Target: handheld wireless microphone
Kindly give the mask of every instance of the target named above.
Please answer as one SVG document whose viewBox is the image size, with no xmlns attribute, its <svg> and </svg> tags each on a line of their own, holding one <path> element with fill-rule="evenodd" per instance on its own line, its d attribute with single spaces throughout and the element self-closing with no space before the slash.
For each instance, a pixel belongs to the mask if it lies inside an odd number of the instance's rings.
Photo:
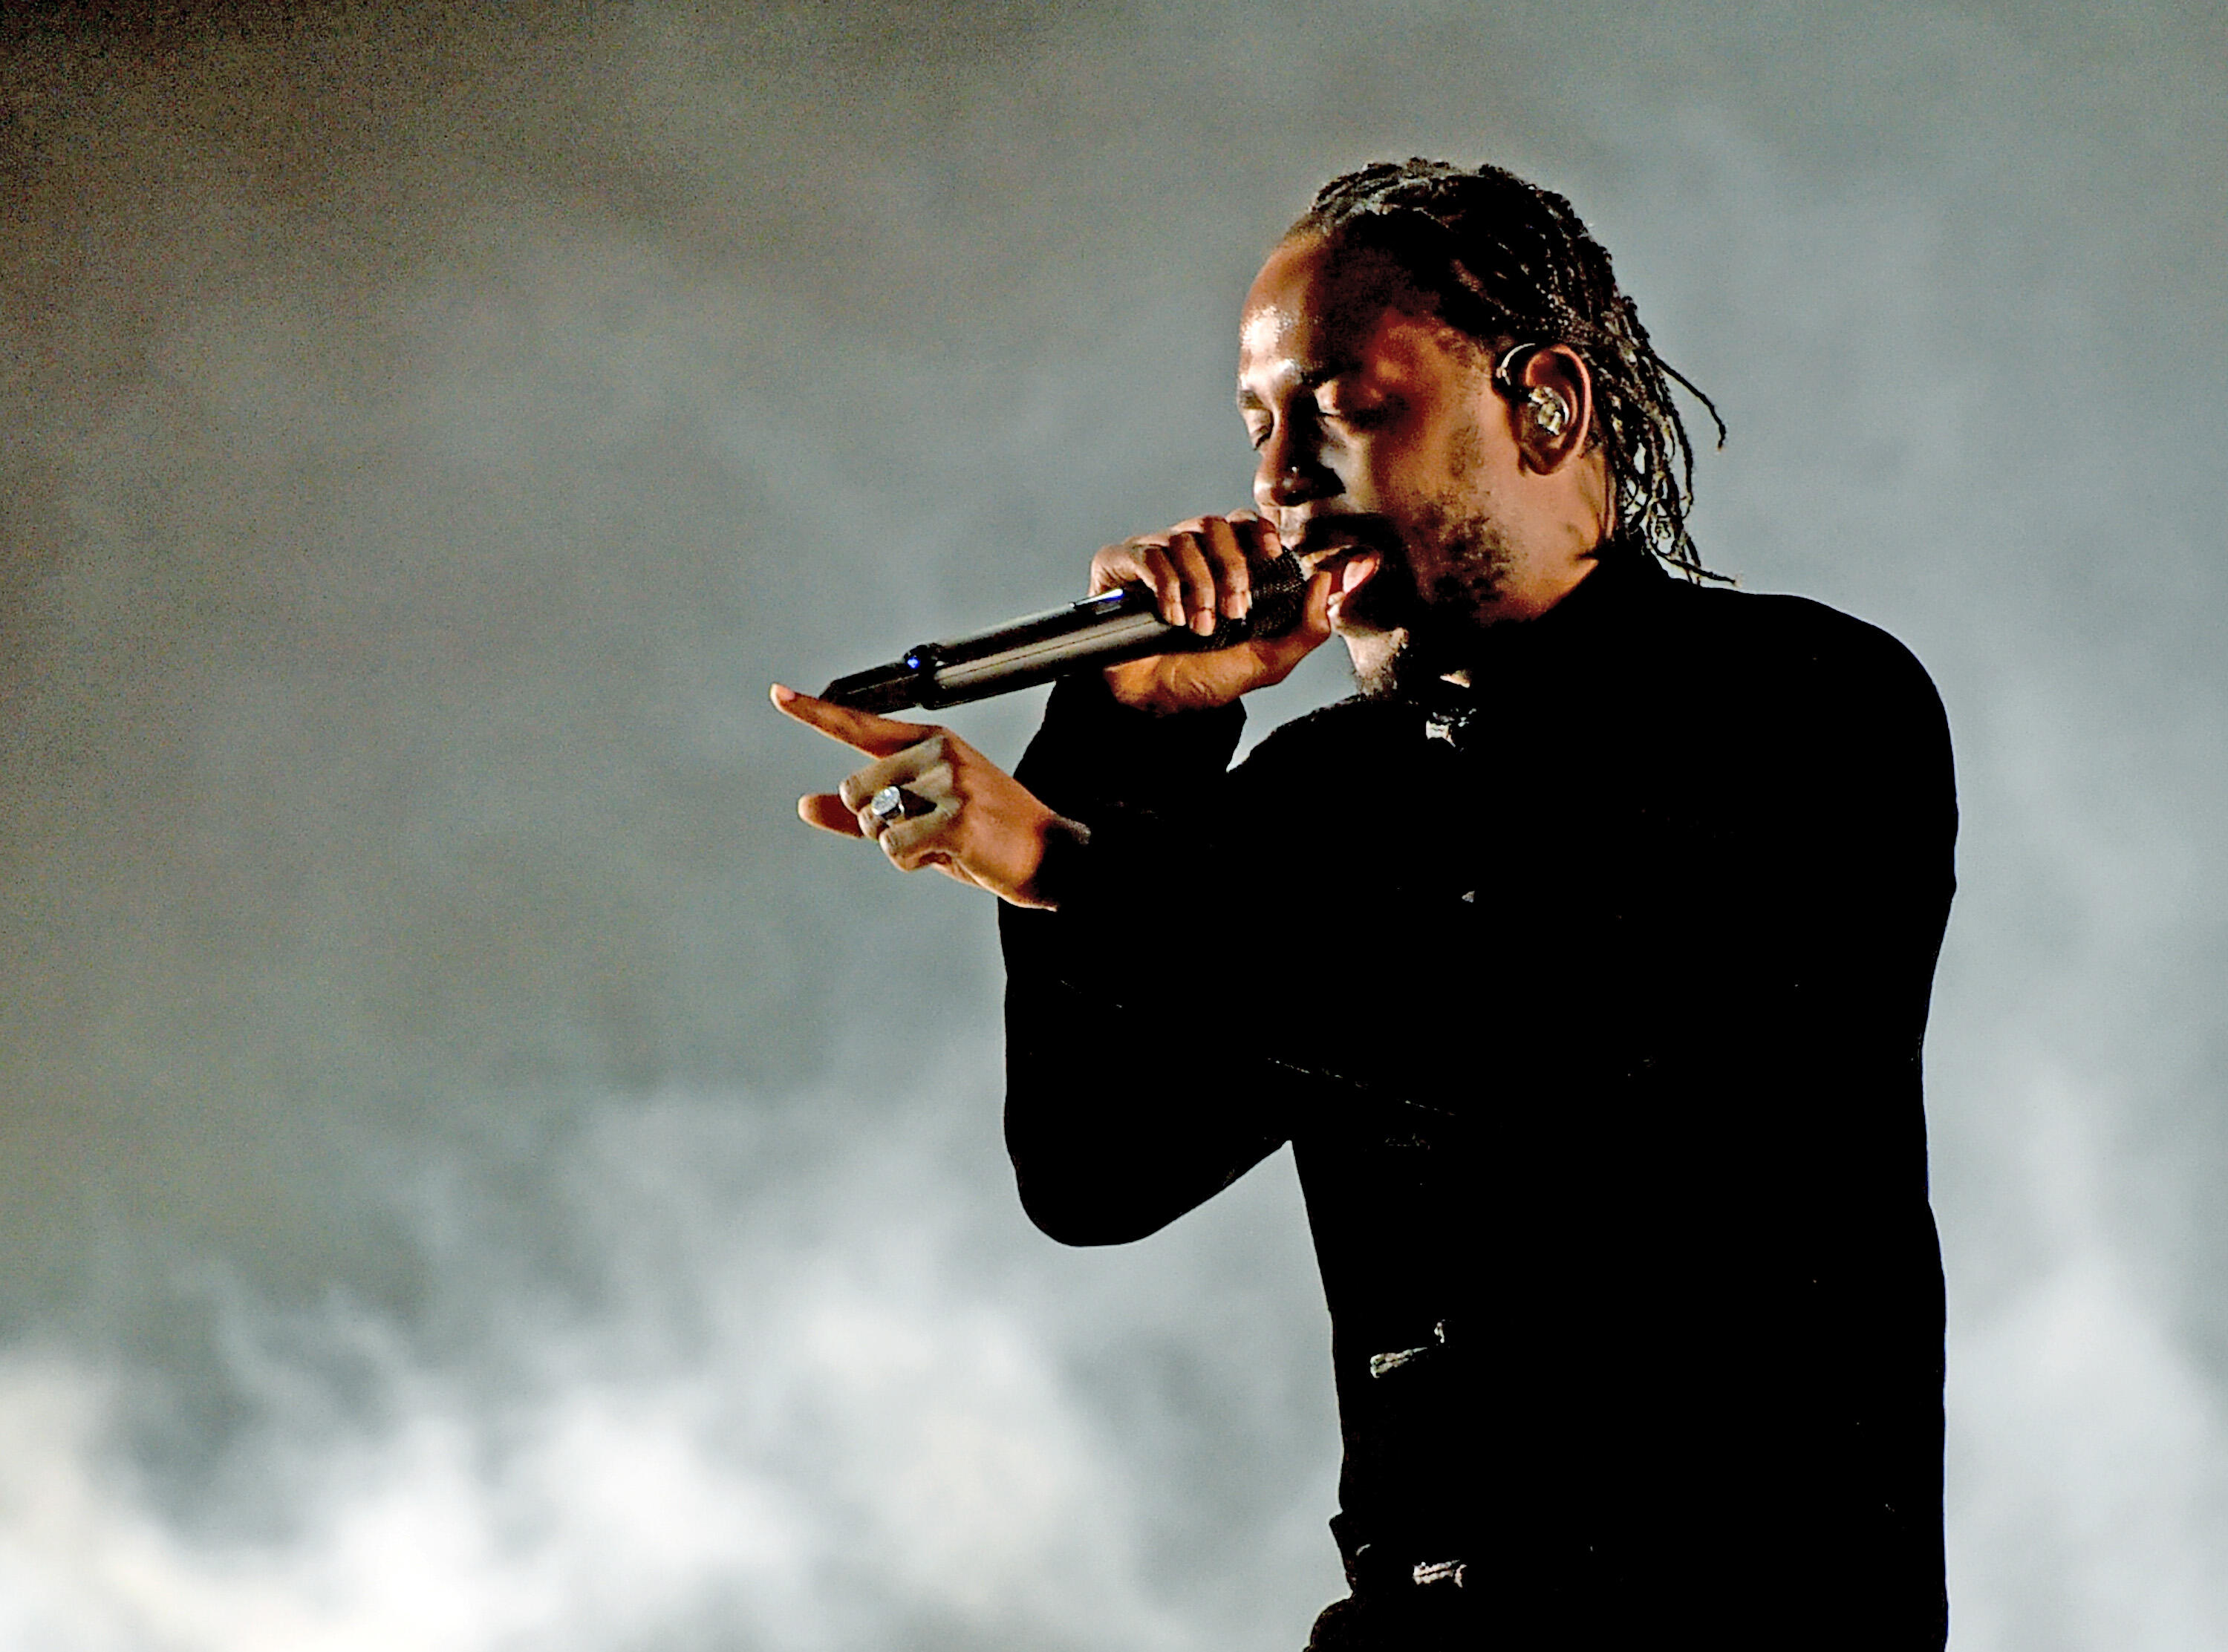
<svg viewBox="0 0 2228 1652">
<path fill-rule="evenodd" d="M 1251 563 L 1251 606 L 1240 619 L 1220 618 L 1213 632 L 1206 635 L 1162 622 L 1150 589 L 1137 583 L 978 633 L 913 647 L 897 661 L 835 679 L 819 698 L 855 709 L 885 714 L 913 707 L 938 709 L 1040 685 L 1060 676 L 1160 654 L 1209 651 L 1290 631 L 1303 610 L 1307 571 L 1294 555 L 1285 551 L 1271 561 Z"/>
</svg>

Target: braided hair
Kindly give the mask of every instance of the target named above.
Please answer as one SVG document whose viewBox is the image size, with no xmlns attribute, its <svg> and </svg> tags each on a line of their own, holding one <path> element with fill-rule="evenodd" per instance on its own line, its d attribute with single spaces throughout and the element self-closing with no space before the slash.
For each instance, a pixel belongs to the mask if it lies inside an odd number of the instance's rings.
<svg viewBox="0 0 2228 1652">
<path fill-rule="evenodd" d="M 1694 579 L 1725 580 L 1703 565 L 1685 524 L 1693 494 L 1693 449 L 1669 387 L 1675 380 L 1708 411 L 1722 447 L 1726 430 L 1712 400 L 1657 354 L 1630 299 L 1617 285 L 1610 258 L 1564 197 L 1490 165 L 1470 169 L 1414 157 L 1403 163 L 1376 163 L 1335 178 L 1322 187 L 1286 238 L 1320 237 L 1336 246 L 1372 250 L 1390 258 L 1437 306 L 1439 319 L 1492 349 L 1516 343 L 1570 346 L 1587 362 L 1597 412 L 1592 438 L 1607 457 L 1620 522 L 1664 562 Z"/>
</svg>

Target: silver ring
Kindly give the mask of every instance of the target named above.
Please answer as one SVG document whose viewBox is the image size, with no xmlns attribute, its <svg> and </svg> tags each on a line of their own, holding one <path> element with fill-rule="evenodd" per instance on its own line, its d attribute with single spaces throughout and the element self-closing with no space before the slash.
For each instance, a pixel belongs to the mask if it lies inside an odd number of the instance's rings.
<svg viewBox="0 0 2228 1652">
<path fill-rule="evenodd" d="M 893 784 L 879 790 L 868 801 L 868 812 L 876 821 L 886 827 L 894 820 L 906 818 L 911 797 L 901 787 Z"/>
</svg>

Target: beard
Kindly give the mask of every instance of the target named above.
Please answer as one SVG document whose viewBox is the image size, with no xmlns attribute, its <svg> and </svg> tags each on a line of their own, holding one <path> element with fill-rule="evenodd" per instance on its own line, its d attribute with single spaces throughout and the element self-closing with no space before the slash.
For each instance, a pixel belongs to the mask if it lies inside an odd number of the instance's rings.
<svg viewBox="0 0 2228 1652">
<path fill-rule="evenodd" d="M 1400 556 L 1388 559 L 1373 578 L 1345 603 L 1341 620 L 1348 633 L 1357 686 L 1365 696 L 1408 694 L 1469 664 L 1488 627 L 1487 615 L 1504 590 L 1514 558 L 1504 531 L 1481 513 L 1457 515 L 1438 501 L 1419 513 L 1413 527 L 1404 536 Z"/>
</svg>

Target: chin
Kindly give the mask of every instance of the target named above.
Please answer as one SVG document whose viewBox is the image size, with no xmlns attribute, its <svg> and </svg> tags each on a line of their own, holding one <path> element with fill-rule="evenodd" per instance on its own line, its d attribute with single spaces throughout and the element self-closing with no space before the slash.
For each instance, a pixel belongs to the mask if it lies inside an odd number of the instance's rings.
<svg viewBox="0 0 2228 1652">
<path fill-rule="evenodd" d="M 1405 628 L 1386 630 L 1342 626 L 1336 630 L 1347 648 L 1354 680 L 1361 694 L 1373 697 L 1387 694 L 1398 686 L 1399 660 L 1409 640 Z"/>
</svg>

